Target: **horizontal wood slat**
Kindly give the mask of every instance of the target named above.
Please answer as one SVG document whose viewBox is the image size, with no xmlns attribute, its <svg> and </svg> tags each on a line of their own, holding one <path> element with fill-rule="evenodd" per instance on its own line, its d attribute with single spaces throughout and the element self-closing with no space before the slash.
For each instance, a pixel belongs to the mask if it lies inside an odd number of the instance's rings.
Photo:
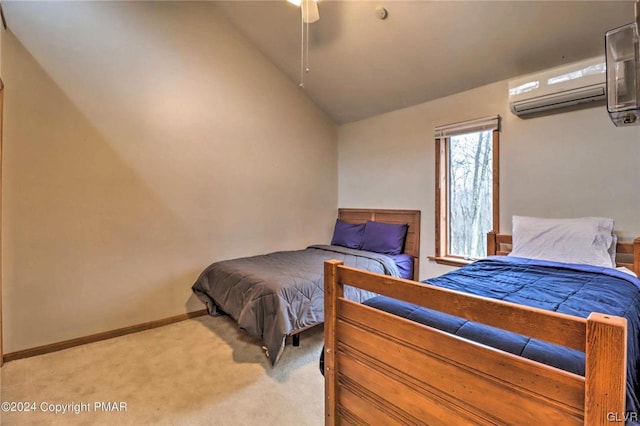
<svg viewBox="0 0 640 426">
<path fill-rule="evenodd" d="M 581 413 L 584 409 L 584 378 L 558 369 L 469 341 L 390 314 L 380 316 L 380 311 L 342 299 L 338 305 L 338 352 L 352 355 L 387 377 L 396 377 L 400 380 L 428 390 L 437 395 L 439 399 L 448 398 L 451 403 L 461 406 L 475 403 L 474 413 L 489 405 L 485 420 L 503 420 L 505 415 L 533 421 L 544 413 L 546 419 L 557 418 L 563 424 L 567 421 L 581 421 Z M 528 402 L 524 405 L 515 403 L 516 411 L 512 411 L 508 405 L 513 403 L 514 396 Z M 374 334 L 369 324 L 373 318 L 376 325 Z M 497 399 L 492 402 L 486 398 Z M 464 402 L 456 403 L 461 398 Z M 530 407 L 528 414 L 525 407 Z"/>
<path fill-rule="evenodd" d="M 383 373 L 386 372 L 373 369 L 351 357 L 338 352 L 337 359 L 342 373 L 350 379 L 348 382 L 341 380 L 340 404 L 346 407 L 364 406 L 359 411 L 377 413 L 366 421 L 370 424 L 387 424 L 383 419 L 389 419 L 394 424 L 421 426 L 426 425 L 434 426 L 467 425 L 491 424 L 484 422 L 475 422 L 451 408 L 456 408 L 440 398 L 436 394 L 421 392 Z M 343 394 L 345 390 L 353 392 L 351 398 L 357 398 L 358 401 L 343 400 Z M 449 418 L 446 422 L 440 419 Z M 360 417 L 366 416 L 360 413 Z"/>
<path fill-rule="evenodd" d="M 585 345 L 585 319 L 501 301 L 490 299 L 410 281 L 392 278 L 347 267 L 339 267 L 337 281 L 377 293 L 423 306 L 453 315 L 528 336 L 584 351 Z"/>
<path fill-rule="evenodd" d="M 460 350 L 456 340 L 454 344 L 449 334 L 379 310 L 341 298 L 337 306 L 339 321 L 335 328 L 342 327 L 346 324 L 362 329 L 362 333 L 371 333 L 366 337 L 367 341 L 383 338 L 392 341 L 397 341 L 428 354 L 434 354 L 450 363 L 469 368 L 477 364 L 483 365 L 483 374 L 499 378 L 498 380 L 508 383 L 510 387 L 515 388 L 550 399 L 556 400 L 560 404 L 569 406 L 576 410 L 584 409 L 584 395 L 580 392 L 584 385 L 584 377 L 548 366 L 539 368 L 541 364 L 518 356 L 493 349 L 477 343 L 470 344 L 467 340 L 455 337 L 466 342 L 465 350 Z M 351 341 L 352 335 L 347 338 L 339 337 L 337 341 L 350 347 L 355 347 Z M 376 357 L 388 350 L 385 346 L 378 346 L 374 353 Z M 505 362 L 509 362 L 510 366 L 508 371 L 503 368 Z M 535 375 L 531 374 L 532 368 L 536 369 Z"/>
<path fill-rule="evenodd" d="M 339 402 L 338 400 L 339 408 L 338 409 L 341 416 L 346 419 L 348 424 L 361 425 L 377 425 L 382 424 L 390 426 L 403 426 L 409 424 L 405 421 L 401 420 L 391 415 L 383 409 L 374 403 L 363 403 L 362 396 L 353 392 L 354 388 L 342 383 Z"/>
</svg>

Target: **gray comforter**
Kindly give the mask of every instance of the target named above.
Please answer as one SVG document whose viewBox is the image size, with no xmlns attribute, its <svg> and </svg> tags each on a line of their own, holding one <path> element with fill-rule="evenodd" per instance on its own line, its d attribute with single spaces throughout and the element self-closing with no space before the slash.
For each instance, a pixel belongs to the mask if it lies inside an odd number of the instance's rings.
<svg viewBox="0 0 640 426">
<path fill-rule="evenodd" d="M 212 264 L 203 271 L 192 288 L 194 292 L 206 305 L 210 314 L 226 313 L 236 320 L 242 329 L 263 341 L 272 364 L 276 363 L 283 350 L 286 336 L 298 330 L 324 321 L 324 292 L 323 269 L 325 260 L 335 259 L 343 261 L 345 265 L 388 275 L 399 276 L 399 271 L 391 258 L 380 254 L 336 246 L 316 245 L 303 250 L 277 252 L 264 255 L 221 261 Z M 345 297 L 360 302 L 374 296 L 372 292 L 345 287 Z"/>
</svg>

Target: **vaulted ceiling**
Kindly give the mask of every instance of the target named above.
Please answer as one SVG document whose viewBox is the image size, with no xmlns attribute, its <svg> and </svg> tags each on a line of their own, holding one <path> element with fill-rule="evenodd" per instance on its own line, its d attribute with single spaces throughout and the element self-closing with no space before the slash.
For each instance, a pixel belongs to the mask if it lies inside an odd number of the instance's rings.
<svg viewBox="0 0 640 426">
<path fill-rule="evenodd" d="M 490 83 L 595 56 L 604 55 L 604 35 L 606 31 L 634 21 L 634 1 L 344 1 L 320 0 L 318 4 L 320 20 L 309 25 L 309 73 L 304 75 L 304 92 L 338 124 L 353 121 L 459 92 Z M 260 50 L 297 85 L 300 81 L 301 25 L 299 8 L 283 0 L 275 1 L 220 1 L 216 3 L 230 21 Z M 381 21 L 375 11 L 380 5 L 388 10 L 388 18 Z"/>
<path fill-rule="evenodd" d="M 513 77 L 604 54 L 604 35 L 606 31 L 630 23 L 634 18 L 634 1 L 480 1 L 318 0 L 320 20 L 308 26 L 308 46 L 309 72 L 304 74 L 304 88 L 300 89 L 338 124 L 354 121 Z M 211 2 L 240 32 L 295 84 L 301 82 L 301 17 L 300 8 L 284 0 L 237 1 Z M 54 18 L 48 15 L 57 10 L 48 3 L 3 2 L 10 30 L 33 37 L 56 38 L 63 42 L 68 35 L 64 28 L 64 13 Z M 385 7 L 389 16 L 382 21 L 376 14 L 377 7 Z M 99 19 L 100 7 L 90 18 Z M 185 21 L 182 26 L 187 31 L 190 23 Z"/>
</svg>

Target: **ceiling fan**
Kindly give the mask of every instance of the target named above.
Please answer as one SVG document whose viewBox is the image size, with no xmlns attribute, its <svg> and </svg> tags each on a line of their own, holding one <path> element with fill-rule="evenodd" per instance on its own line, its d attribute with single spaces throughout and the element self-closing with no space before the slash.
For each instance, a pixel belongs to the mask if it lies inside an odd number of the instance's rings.
<svg viewBox="0 0 640 426">
<path fill-rule="evenodd" d="M 310 72 L 309 63 L 309 24 L 319 20 L 319 13 L 317 4 L 317 0 L 286 0 L 289 2 L 301 8 L 301 52 L 300 75 L 300 80 L 299 87 L 304 88 L 304 75 Z"/>
<path fill-rule="evenodd" d="M 317 0 L 287 0 L 288 2 L 293 4 L 301 8 L 301 11 L 303 23 L 307 23 L 306 24 L 315 22 L 319 20 L 319 13 L 317 4 Z"/>
</svg>

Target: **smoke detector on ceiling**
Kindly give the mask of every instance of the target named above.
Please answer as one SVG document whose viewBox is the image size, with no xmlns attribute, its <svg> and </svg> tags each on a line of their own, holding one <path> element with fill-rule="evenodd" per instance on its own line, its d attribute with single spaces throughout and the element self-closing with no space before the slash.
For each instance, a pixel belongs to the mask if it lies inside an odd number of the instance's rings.
<svg viewBox="0 0 640 426">
<path fill-rule="evenodd" d="M 382 20 L 386 19 L 388 17 L 388 13 L 387 9 L 381 6 L 377 6 L 379 7 L 376 7 L 375 12 L 377 17 Z"/>
</svg>

